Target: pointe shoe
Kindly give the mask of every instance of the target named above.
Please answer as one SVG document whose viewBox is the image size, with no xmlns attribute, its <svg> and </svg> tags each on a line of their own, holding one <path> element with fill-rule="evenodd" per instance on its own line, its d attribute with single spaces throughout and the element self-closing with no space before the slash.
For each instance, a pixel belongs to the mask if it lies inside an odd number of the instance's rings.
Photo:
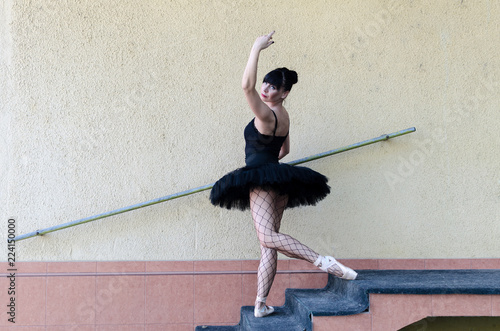
<svg viewBox="0 0 500 331">
<path fill-rule="evenodd" d="M 267 297 L 257 297 L 257 302 L 261 302 L 265 304 L 259 310 L 256 304 L 254 311 L 254 316 L 258 318 L 267 316 L 273 313 L 275 308 L 265 305 Z"/>
<path fill-rule="evenodd" d="M 324 256 L 324 257 L 320 255 L 316 261 L 315 260 L 314 265 L 318 267 L 322 270 L 328 273 L 328 269 L 333 266 L 336 265 L 339 267 L 343 274 L 340 278 L 343 279 L 348 280 L 352 280 L 356 279 L 357 275 L 357 273 L 352 269 L 345 266 L 339 262 L 334 258 L 330 256 Z"/>
</svg>

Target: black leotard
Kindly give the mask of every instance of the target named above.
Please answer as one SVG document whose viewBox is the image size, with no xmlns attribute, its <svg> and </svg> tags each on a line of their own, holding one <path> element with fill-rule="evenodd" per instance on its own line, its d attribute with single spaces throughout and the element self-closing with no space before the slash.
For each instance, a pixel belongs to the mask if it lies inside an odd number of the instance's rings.
<svg viewBox="0 0 500 331">
<path fill-rule="evenodd" d="M 278 163 L 278 158 L 281 147 L 288 135 L 284 136 L 276 136 L 276 133 L 278 122 L 276 115 L 273 110 L 273 114 L 275 118 L 275 125 L 273 135 L 264 135 L 259 132 L 255 126 L 255 118 L 245 127 L 244 136 L 246 144 L 245 149 L 245 161 L 247 166 L 254 166 L 267 163 Z"/>
</svg>

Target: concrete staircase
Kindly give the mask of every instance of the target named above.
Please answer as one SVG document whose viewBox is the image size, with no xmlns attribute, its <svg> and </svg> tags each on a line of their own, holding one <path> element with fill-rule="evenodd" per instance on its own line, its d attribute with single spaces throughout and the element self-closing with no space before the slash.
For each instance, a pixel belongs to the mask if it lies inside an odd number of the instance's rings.
<svg viewBox="0 0 500 331">
<path fill-rule="evenodd" d="M 359 272 L 358 280 L 352 281 L 346 281 L 330 276 L 326 287 L 322 289 L 287 289 L 285 305 L 281 307 L 275 307 L 276 311 L 273 315 L 263 318 L 254 318 L 253 313 L 253 307 L 246 306 L 241 308 L 241 319 L 238 325 L 232 326 L 197 326 L 196 331 L 227 330 L 244 331 L 248 330 L 277 331 L 312 331 L 312 322 L 313 316 L 334 316 L 359 314 L 369 310 L 369 293 L 385 294 L 500 294 L 500 270 L 365 270 Z"/>
</svg>

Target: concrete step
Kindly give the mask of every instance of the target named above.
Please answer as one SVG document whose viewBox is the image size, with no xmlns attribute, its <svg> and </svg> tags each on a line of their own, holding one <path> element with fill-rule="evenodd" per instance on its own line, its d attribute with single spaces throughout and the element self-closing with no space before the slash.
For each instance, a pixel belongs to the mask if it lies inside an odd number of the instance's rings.
<svg viewBox="0 0 500 331">
<path fill-rule="evenodd" d="M 279 331 L 301 331 L 310 330 L 303 327 L 300 324 L 295 318 L 293 313 L 287 305 L 280 307 L 275 307 L 275 312 L 271 315 L 261 318 L 254 318 L 254 306 L 245 306 L 241 308 L 241 315 L 240 324 L 233 326 L 198 326 L 195 331 L 226 331 L 263 330 L 270 331 L 268 330 Z"/>
<path fill-rule="evenodd" d="M 239 325 L 235 325 L 237 326 L 198 326 L 194 329 L 197 331 L 240 331 L 241 329 Z"/>
<path fill-rule="evenodd" d="M 358 278 L 354 281 L 346 281 L 330 276 L 326 287 L 322 289 L 286 289 L 285 306 L 275 308 L 275 314 L 262 318 L 254 318 L 253 313 L 253 307 L 246 306 L 241 309 L 241 319 L 239 324 L 234 326 L 197 326 L 196 331 L 208 330 L 263 331 L 312 331 L 312 316 L 334 316 L 359 314 L 369 310 L 369 293 L 388 294 L 500 294 L 500 270 L 364 270 L 359 272 Z"/>
<path fill-rule="evenodd" d="M 350 315 L 356 314 L 365 311 L 368 307 L 368 302 L 367 298 L 355 297 L 356 298 L 341 295 L 325 289 L 315 291 L 309 290 L 292 289 L 286 292 L 290 297 L 290 305 L 295 313 L 304 316 L 312 315 L 317 316 L 327 316 Z"/>
<path fill-rule="evenodd" d="M 246 306 L 242 308 L 242 319 L 240 323 L 242 327 L 242 330 L 265 330 L 288 331 L 304 331 L 306 330 L 296 319 L 288 304 L 281 307 L 274 307 L 276 311 L 272 314 L 263 318 L 254 318 L 254 306 Z"/>
</svg>

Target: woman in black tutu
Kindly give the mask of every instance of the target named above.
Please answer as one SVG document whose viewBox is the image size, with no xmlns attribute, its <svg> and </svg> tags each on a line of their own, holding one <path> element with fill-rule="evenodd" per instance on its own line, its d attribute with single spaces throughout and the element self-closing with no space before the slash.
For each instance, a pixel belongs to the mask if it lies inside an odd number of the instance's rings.
<svg viewBox="0 0 500 331">
<path fill-rule="evenodd" d="M 326 177 L 308 168 L 279 163 L 279 160 L 288 154 L 290 146 L 289 127 L 290 122 L 288 113 L 282 104 L 297 80 L 297 73 L 286 68 L 279 68 L 272 71 L 265 76 L 259 93 L 255 90 L 259 53 L 273 44 L 272 33 L 257 38 L 253 46 L 243 76 L 242 85 L 248 104 L 256 117 L 245 127 L 244 134 L 246 143 L 245 152 L 246 166 L 229 173 L 216 182 L 210 194 L 211 203 L 226 208 L 236 208 L 244 210 L 250 207 L 261 248 L 261 258 L 258 270 L 258 287 L 254 313 L 257 318 L 272 314 L 274 308 L 264 305 L 276 273 L 278 251 L 289 257 L 303 260 L 313 263 L 321 269 L 338 277 L 351 280 L 356 278 L 357 273 L 336 261 L 333 257 L 320 255 L 290 236 L 279 232 L 282 216 L 285 209 L 303 205 L 314 205 L 330 192 Z"/>
</svg>

